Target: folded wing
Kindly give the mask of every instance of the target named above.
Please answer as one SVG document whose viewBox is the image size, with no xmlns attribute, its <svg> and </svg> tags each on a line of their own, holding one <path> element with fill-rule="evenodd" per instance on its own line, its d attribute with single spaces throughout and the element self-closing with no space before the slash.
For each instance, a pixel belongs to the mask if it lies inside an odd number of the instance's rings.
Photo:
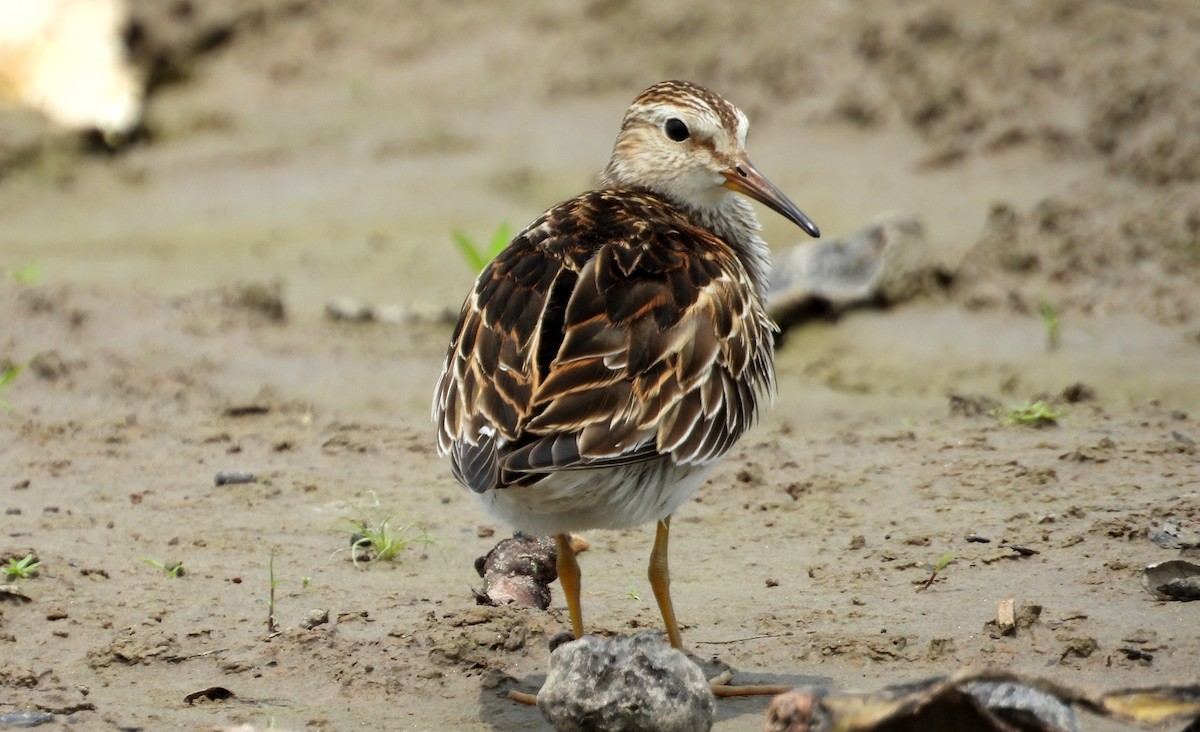
<svg viewBox="0 0 1200 732">
<path fill-rule="evenodd" d="M 732 249 L 704 229 L 684 226 L 670 204 L 650 194 L 598 191 L 560 205 L 520 235 L 482 274 L 460 316 L 435 395 L 434 410 L 440 452 L 451 454 L 455 476 L 474 492 L 535 483 L 550 472 L 639 462 L 666 455 L 680 464 L 703 464 L 720 458 L 755 419 L 758 402 L 774 388 L 770 354 L 774 330 Z"/>
</svg>

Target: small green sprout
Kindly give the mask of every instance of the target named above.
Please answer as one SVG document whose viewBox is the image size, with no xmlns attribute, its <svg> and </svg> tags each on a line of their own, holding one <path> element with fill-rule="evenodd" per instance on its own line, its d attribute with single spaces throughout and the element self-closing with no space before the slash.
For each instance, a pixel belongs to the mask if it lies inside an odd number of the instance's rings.
<svg viewBox="0 0 1200 732">
<path fill-rule="evenodd" d="M 17 364 L 9 362 L 0 367 L 0 395 L 6 390 L 21 372 L 24 368 L 24 364 Z M 0 396 L 0 409 L 11 414 L 15 410 Z"/>
<path fill-rule="evenodd" d="M 277 625 L 275 619 L 275 592 L 279 582 L 275 577 L 274 570 L 274 555 L 272 551 L 269 557 L 268 569 L 269 585 L 267 629 L 269 634 L 274 634 L 277 630 Z"/>
<path fill-rule="evenodd" d="M 374 501 L 375 520 L 343 517 L 346 527 L 339 531 L 350 535 L 350 546 L 336 551 L 334 555 L 347 550 L 353 563 L 357 568 L 360 560 L 371 562 L 391 561 L 411 545 L 417 543 L 424 545 L 433 543 L 433 537 L 415 522 L 410 522 L 398 527 L 393 525 L 394 515 L 381 515 L 379 498 L 374 492 L 370 491 Z"/>
<path fill-rule="evenodd" d="M 279 629 L 275 614 L 277 604 L 276 589 L 281 585 L 285 584 L 284 580 L 277 579 L 274 570 L 274 553 L 269 554 L 268 569 L 268 596 L 265 601 L 268 611 L 266 624 L 269 636 L 277 633 Z M 311 583 L 312 579 L 308 576 L 304 576 L 300 579 L 302 587 L 307 588 Z"/>
<path fill-rule="evenodd" d="M 628 597 L 633 600 L 638 601 L 641 599 L 636 590 L 630 589 L 627 593 Z"/>
<path fill-rule="evenodd" d="M 27 286 L 35 284 L 40 278 L 40 268 L 36 261 L 31 261 L 13 273 L 13 280 L 19 285 Z"/>
<path fill-rule="evenodd" d="M 1044 324 L 1046 335 L 1046 347 L 1047 351 L 1054 351 L 1060 346 L 1061 324 L 1060 315 L 1058 310 L 1053 304 L 1046 300 L 1042 300 L 1039 305 L 1039 314 Z"/>
<path fill-rule="evenodd" d="M 502 222 L 496 230 L 485 248 L 478 246 L 472 238 L 460 231 L 452 231 L 451 236 L 464 260 L 477 274 L 509 244 L 511 237 L 511 230 L 507 223 Z"/>
<path fill-rule="evenodd" d="M 0 573 L 11 578 L 28 579 L 36 576 L 40 563 L 33 554 L 28 554 L 23 558 L 18 560 L 14 557 L 10 558 L 7 564 L 0 567 Z"/>
<path fill-rule="evenodd" d="M 1066 414 L 1065 410 L 1055 408 L 1040 399 L 1006 411 L 997 410 L 1000 418 L 1005 425 L 1018 424 L 1035 427 L 1053 426 Z"/>
<path fill-rule="evenodd" d="M 162 562 L 149 558 L 142 558 L 142 561 L 148 565 L 153 567 L 164 573 L 168 578 L 178 578 L 186 575 L 186 569 L 182 561 L 174 562 Z"/>
<path fill-rule="evenodd" d="M 954 559 L 954 555 L 953 551 L 948 551 L 941 555 L 935 564 L 931 565 L 926 564 L 922 565 L 931 573 L 929 578 L 918 589 L 919 592 L 927 589 L 934 583 L 940 572 L 948 566 Z"/>
<path fill-rule="evenodd" d="M 391 561 L 412 544 L 417 543 L 428 545 L 433 542 L 433 538 L 414 521 L 395 528 L 392 524 L 394 516 L 388 516 L 376 522 L 358 519 L 344 519 L 349 528 L 343 530 L 350 534 L 351 546 L 347 549 L 356 567 L 361 559 L 370 562 Z"/>
</svg>

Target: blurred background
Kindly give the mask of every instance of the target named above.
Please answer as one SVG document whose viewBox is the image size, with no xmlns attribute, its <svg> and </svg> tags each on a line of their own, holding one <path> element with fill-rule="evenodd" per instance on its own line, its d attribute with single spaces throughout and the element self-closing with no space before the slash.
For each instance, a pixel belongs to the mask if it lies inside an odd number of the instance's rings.
<svg viewBox="0 0 1200 732">
<path fill-rule="evenodd" d="M 778 268 L 771 308 L 787 329 L 778 352 L 779 401 L 678 517 L 671 572 L 688 643 L 743 670 L 866 690 L 984 663 L 1100 687 L 1195 682 L 1195 603 L 1160 602 L 1143 589 L 1141 569 L 1182 545 L 1151 538 L 1200 521 L 1195 454 L 1200 427 L 1200 12 L 1197 0 L 761 0 L 754 2 L 354 0 L 0 0 L 0 490 L 6 533 L 0 554 L 16 574 L 26 601 L 0 613 L 2 712 L 49 709 L 122 729 L 207 728 L 217 719 L 279 729 L 417 728 L 535 729 L 539 714 L 498 696 L 510 684 L 532 692 L 546 673 L 546 640 L 563 626 L 561 614 L 476 606 L 474 564 L 508 531 L 477 511 L 435 452 L 428 407 L 455 315 L 498 231 L 517 231 L 552 205 L 596 184 L 629 101 L 652 82 L 679 77 L 711 87 L 749 114 L 751 159 L 822 228 L 819 242 L 760 207 Z M 595 532 L 584 563 L 589 624 L 617 634 L 660 625 L 645 578 L 646 532 Z M 369 519 L 436 538 L 364 567 L 348 555 Z M 721 729 L 761 729 L 764 700 L 721 703 Z M 1032 622 L 1003 637 L 992 629 L 1005 596 Z M 182 701 L 218 681 L 238 695 L 229 705 Z M 258 482 L 230 485 L 212 476 L 232 471 Z"/>
<path fill-rule="evenodd" d="M 896 6 L 885 2 L 635 3 L 626 1 L 483 3 L 257 0 L 242 2 L 51 0 L 40 3 L 0 2 L 0 96 L 10 104 L 0 115 L 0 266 L 10 274 L 35 271 L 41 283 L 82 283 L 175 296 L 233 282 L 276 283 L 289 316 L 316 319 L 335 298 L 350 297 L 424 316 L 456 309 L 475 272 L 450 241 L 452 230 L 484 242 L 503 221 L 518 229 L 547 207 L 594 184 L 628 101 L 644 87 L 663 78 L 683 77 L 711 86 L 743 108 L 753 121 L 749 149 L 761 168 L 834 238 L 851 234 L 887 212 L 919 227 L 901 266 L 914 278 L 884 300 L 918 299 L 918 310 L 894 314 L 880 330 L 864 322 L 837 339 L 869 361 L 894 352 L 882 369 L 926 383 L 933 367 L 943 391 L 959 384 L 941 366 L 950 352 L 972 351 L 986 363 L 1021 358 L 1028 373 L 1044 362 L 1047 328 L 1079 365 L 1140 398 L 1158 389 L 1127 382 L 1153 364 L 1196 356 L 1200 213 L 1200 87 L 1193 70 L 1200 51 L 1200 10 L 1189 1 L 961 3 L 927 0 Z M 801 233 L 767 211 L 760 218 L 777 253 L 801 242 Z M 1195 383 L 1167 364 L 1160 377 L 1196 405 Z M 865 366 L 852 380 L 889 379 Z M 992 374 L 980 386 L 994 387 L 1009 376 Z"/>
</svg>

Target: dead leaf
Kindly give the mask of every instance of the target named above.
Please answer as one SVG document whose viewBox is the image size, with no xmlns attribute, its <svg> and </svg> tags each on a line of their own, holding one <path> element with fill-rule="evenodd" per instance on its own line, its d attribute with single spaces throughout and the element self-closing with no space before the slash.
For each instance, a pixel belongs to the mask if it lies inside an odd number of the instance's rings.
<svg viewBox="0 0 1200 732">
<path fill-rule="evenodd" d="M 223 687 L 214 686 L 186 695 L 183 700 L 189 705 L 198 700 L 202 700 L 215 701 L 231 699 L 235 696 L 233 692 Z"/>
</svg>

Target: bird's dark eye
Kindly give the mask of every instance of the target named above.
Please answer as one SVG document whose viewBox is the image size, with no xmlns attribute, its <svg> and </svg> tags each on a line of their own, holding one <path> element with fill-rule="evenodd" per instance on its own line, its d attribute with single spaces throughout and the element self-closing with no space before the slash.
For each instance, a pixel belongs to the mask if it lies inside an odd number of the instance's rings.
<svg viewBox="0 0 1200 732">
<path fill-rule="evenodd" d="M 681 142 L 689 138 L 690 133 L 686 124 L 681 120 L 677 118 L 669 118 L 664 125 L 664 130 L 669 139 L 677 142 Z"/>
</svg>

